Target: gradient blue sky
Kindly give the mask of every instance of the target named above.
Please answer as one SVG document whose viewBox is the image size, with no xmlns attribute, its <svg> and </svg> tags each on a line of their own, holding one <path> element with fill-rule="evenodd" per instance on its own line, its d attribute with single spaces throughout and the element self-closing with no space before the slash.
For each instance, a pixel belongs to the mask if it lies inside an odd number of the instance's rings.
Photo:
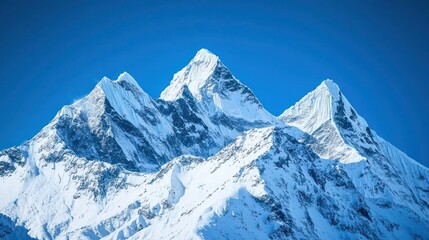
<svg viewBox="0 0 429 240">
<path fill-rule="evenodd" d="M 315 88 L 326 78 L 334 79 L 352 104 L 377 133 L 423 164 L 429 167 L 429 103 L 427 99 L 429 80 L 429 1 L 264 1 L 258 2 L 212 1 L 150 1 L 19 1 L 1 1 L 0 6 L 0 149 L 20 144 L 33 136 L 50 121 L 61 107 L 87 94 L 104 75 L 115 79 L 122 71 L 128 71 L 151 96 L 157 97 L 168 84 L 173 74 L 182 68 L 200 48 L 206 48 L 218 55 L 238 79 L 251 88 L 269 111 L 277 115 Z"/>
</svg>

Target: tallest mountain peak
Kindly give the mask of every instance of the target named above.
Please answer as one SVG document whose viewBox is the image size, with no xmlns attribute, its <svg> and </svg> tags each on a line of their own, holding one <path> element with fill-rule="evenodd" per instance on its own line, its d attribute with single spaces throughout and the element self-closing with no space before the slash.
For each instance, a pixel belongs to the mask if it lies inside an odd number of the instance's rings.
<svg viewBox="0 0 429 240">
<path fill-rule="evenodd" d="M 220 61 L 218 56 L 203 48 L 204 49 L 199 50 L 192 60 L 181 70 L 175 74 L 174 73 L 173 79 L 170 84 L 161 94 L 161 98 L 168 101 L 172 101 L 180 98 L 182 93 L 186 85 L 190 91 L 197 99 L 201 99 L 201 93 L 200 89 L 207 85 L 210 81 L 214 73 L 219 67 L 223 67 L 229 72 L 223 65 Z"/>
<path fill-rule="evenodd" d="M 340 96 L 340 93 L 341 91 L 339 87 L 333 80 L 329 79 L 327 79 L 322 82 L 317 89 L 319 89 L 323 91 L 322 89 L 324 89 L 334 100 L 338 100 Z"/>
<path fill-rule="evenodd" d="M 212 53 L 206 49 L 200 49 L 193 59 L 181 70 L 175 74 L 170 84 L 161 94 L 160 98 L 166 101 L 174 101 L 183 97 L 185 92 L 189 91 L 193 98 L 198 102 L 209 112 L 213 114 L 222 113 L 226 115 L 247 120 L 251 122 L 259 120 L 268 122 L 273 120 L 273 116 L 263 109 L 262 105 L 250 89 L 235 78 L 227 67 L 220 61 L 219 57 Z"/>
<path fill-rule="evenodd" d="M 331 91 L 337 91 L 339 90 L 339 86 L 332 80 L 331 79 L 328 79 L 324 80 L 321 84 L 321 86 L 325 86 L 326 87 Z"/>
<path fill-rule="evenodd" d="M 203 48 L 199 50 L 193 59 L 193 62 L 202 62 L 206 61 L 213 62 L 217 62 L 219 59 L 219 57 L 208 50 L 204 48 Z"/>
</svg>

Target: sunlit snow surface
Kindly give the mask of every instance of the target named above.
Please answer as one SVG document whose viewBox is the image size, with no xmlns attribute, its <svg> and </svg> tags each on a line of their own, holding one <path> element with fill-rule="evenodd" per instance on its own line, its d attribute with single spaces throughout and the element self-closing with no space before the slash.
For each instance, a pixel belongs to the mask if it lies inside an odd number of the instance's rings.
<svg viewBox="0 0 429 240">
<path fill-rule="evenodd" d="M 214 54 L 202 48 L 189 64 L 175 75 L 169 87 L 163 91 L 159 99 L 150 98 L 127 72 L 114 81 L 104 77 L 90 94 L 71 105 L 63 107 L 54 119 L 32 139 L 22 145 L 0 152 L 0 238 L 81 239 L 330 239 L 425 239 L 429 230 L 429 171 L 377 135 L 350 104 L 333 81 L 327 80 L 277 118 L 266 111 L 251 90 L 239 82 Z"/>
</svg>

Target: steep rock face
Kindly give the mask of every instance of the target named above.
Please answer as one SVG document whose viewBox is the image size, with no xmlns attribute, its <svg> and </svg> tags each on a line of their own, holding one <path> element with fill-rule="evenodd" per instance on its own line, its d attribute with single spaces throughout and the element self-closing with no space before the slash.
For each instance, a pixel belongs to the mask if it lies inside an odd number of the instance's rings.
<svg viewBox="0 0 429 240">
<path fill-rule="evenodd" d="M 15 231 L 20 234 L 40 239 L 214 239 L 220 238 L 243 239 L 328 239 L 332 238 L 395 239 L 425 238 L 429 228 L 429 171 L 378 136 L 350 104 L 333 81 L 326 81 L 281 115 L 278 120 L 264 110 L 254 94 L 237 80 L 214 54 L 202 49 L 185 68 L 175 75 L 171 83 L 158 100 L 148 96 L 128 73 L 121 74 L 115 82 L 104 77 L 88 96 L 60 110 L 53 120 L 32 139 L 20 146 L 0 151 L 0 193 L 0 214 L 0 236 L 16 237 Z"/>
</svg>

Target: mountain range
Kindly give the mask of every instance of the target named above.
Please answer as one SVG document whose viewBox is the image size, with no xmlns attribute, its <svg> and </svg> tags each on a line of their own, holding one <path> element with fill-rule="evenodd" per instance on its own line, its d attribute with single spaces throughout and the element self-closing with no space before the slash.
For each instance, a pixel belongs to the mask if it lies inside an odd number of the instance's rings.
<svg viewBox="0 0 429 240">
<path fill-rule="evenodd" d="M 357 112 L 332 80 L 326 80 L 279 116 L 274 116 L 265 109 L 253 92 L 236 78 L 217 56 L 203 48 L 185 67 L 173 76 L 173 80 L 157 99 L 150 97 L 130 74 L 124 72 L 115 81 L 104 77 L 87 96 L 61 109 L 48 125 L 27 142 L 0 152 L 0 239 L 429 239 L 429 170 L 380 137 Z"/>
</svg>

